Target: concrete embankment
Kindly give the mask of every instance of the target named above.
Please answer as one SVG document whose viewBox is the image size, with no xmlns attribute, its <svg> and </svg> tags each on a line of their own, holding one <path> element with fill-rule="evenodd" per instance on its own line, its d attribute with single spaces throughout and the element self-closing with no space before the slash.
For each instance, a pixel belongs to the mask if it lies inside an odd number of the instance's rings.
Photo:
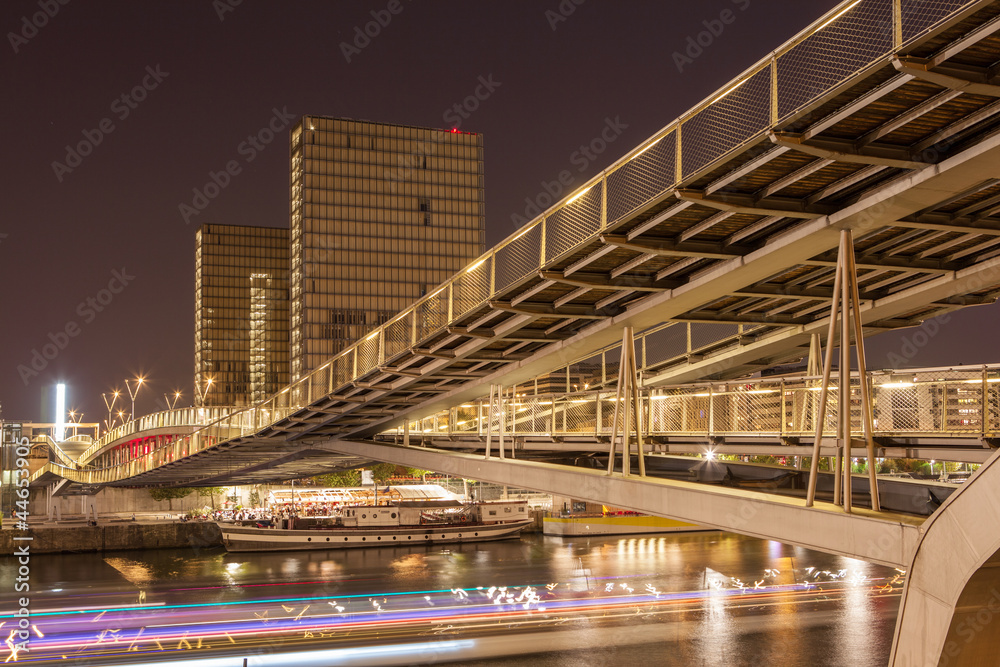
<svg viewBox="0 0 1000 667">
<path fill-rule="evenodd" d="M 159 523 L 111 523 L 94 526 L 79 525 L 61 526 L 32 526 L 27 534 L 33 538 L 28 544 L 32 554 L 43 553 L 82 552 L 167 548 L 205 547 L 222 546 L 221 535 L 217 524 L 209 522 L 163 522 Z M 13 537 L 26 535 L 23 531 L 1 530 L 0 535 L 0 554 L 14 554 L 14 549 L 27 543 L 22 541 L 14 542 Z"/>
</svg>

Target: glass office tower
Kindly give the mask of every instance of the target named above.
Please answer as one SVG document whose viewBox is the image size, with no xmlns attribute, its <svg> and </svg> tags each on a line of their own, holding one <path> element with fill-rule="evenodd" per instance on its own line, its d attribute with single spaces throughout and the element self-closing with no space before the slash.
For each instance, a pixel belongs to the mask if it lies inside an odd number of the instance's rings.
<svg viewBox="0 0 1000 667">
<path fill-rule="evenodd" d="M 483 136 L 470 133 L 304 115 L 290 135 L 290 257 L 291 378 L 293 382 L 433 289 L 484 251 Z"/>
<path fill-rule="evenodd" d="M 249 405 L 263 400 L 289 383 L 289 359 L 288 278 L 289 256 L 288 228 L 206 224 L 198 230 L 196 246 L 195 383 L 195 404 L 209 406 Z"/>
</svg>

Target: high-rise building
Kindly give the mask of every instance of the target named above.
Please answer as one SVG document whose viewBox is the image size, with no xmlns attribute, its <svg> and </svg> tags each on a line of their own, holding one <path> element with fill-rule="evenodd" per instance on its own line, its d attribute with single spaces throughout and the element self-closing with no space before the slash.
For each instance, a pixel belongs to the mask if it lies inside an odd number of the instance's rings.
<svg viewBox="0 0 1000 667">
<path fill-rule="evenodd" d="M 289 256 L 288 228 L 206 224 L 198 230 L 196 243 L 195 326 L 195 404 L 210 406 L 249 405 L 263 400 L 289 383 L 289 359 L 288 278 Z"/>
<path fill-rule="evenodd" d="M 293 382 L 415 301 L 480 255 L 484 249 L 483 136 L 469 133 L 312 116 L 304 116 L 292 129 L 290 139 L 290 251 L 291 374 Z"/>
</svg>

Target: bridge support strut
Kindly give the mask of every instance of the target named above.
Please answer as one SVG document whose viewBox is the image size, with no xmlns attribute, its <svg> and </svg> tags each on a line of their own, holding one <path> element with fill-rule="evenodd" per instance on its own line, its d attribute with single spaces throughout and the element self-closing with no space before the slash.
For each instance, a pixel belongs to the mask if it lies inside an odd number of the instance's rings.
<svg viewBox="0 0 1000 667">
<path fill-rule="evenodd" d="M 638 376 L 634 342 L 633 326 L 624 327 L 613 424 L 609 447 L 608 466 L 608 474 L 613 474 L 617 442 L 620 431 L 622 440 L 622 475 L 628 477 L 631 473 L 631 449 L 632 432 L 634 428 L 638 459 L 639 475 L 645 478 L 645 457 L 642 437 L 641 404 L 638 392 Z"/>
<path fill-rule="evenodd" d="M 814 503 L 818 474 L 819 454 L 824 430 L 838 316 L 841 323 L 840 346 L 841 357 L 838 372 L 838 452 L 835 474 L 834 503 L 843 505 L 846 512 L 851 512 L 852 501 L 851 448 L 852 443 L 851 363 L 850 351 L 851 325 L 853 325 L 857 356 L 861 405 L 861 419 L 867 452 L 871 505 L 874 510 L 879 511 L 880 505 L 877 485 L 874 440 L 874 424 L 871 397 L 867 374 L 858 283 L 854 254 L 853 235 L 851 229 L 843 229 L 841 233 L 840 245 L 836 269 L 819 403 L 816 412 L 815 431 L 806 506 L 811 507 Z"/>
<path fill-rule="evenodd" d="M 491 385 L 490 390 L 490 399 L 487 417 L 487 425 L 485 449 L 485 459 L 491 459 L 491 445 L 493 430 L 494 419 L 497 420 L 499 455 L 500 460 L 505 458 L 504 436 L 505 430 L 506 414 L 504 396 L 504 391 L 502 385 Z M 511 449 L 511 456 L 514 457 L 514 448 L 512 442 Z"/>
</svg>

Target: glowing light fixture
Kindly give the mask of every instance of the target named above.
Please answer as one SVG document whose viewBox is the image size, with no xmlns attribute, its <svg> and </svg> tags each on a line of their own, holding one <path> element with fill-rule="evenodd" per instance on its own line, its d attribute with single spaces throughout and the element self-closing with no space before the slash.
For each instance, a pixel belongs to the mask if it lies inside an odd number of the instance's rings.
<svg viewBox="0 0 1000 667">
<path fill-rule="evenodd" d="M 55 412 L 56 416 L 53 440 L 57 442 L 62 442 L 65 438 L 66 400 L 66 386 L 63 382 L 56 385 Z"/>
</svg>

